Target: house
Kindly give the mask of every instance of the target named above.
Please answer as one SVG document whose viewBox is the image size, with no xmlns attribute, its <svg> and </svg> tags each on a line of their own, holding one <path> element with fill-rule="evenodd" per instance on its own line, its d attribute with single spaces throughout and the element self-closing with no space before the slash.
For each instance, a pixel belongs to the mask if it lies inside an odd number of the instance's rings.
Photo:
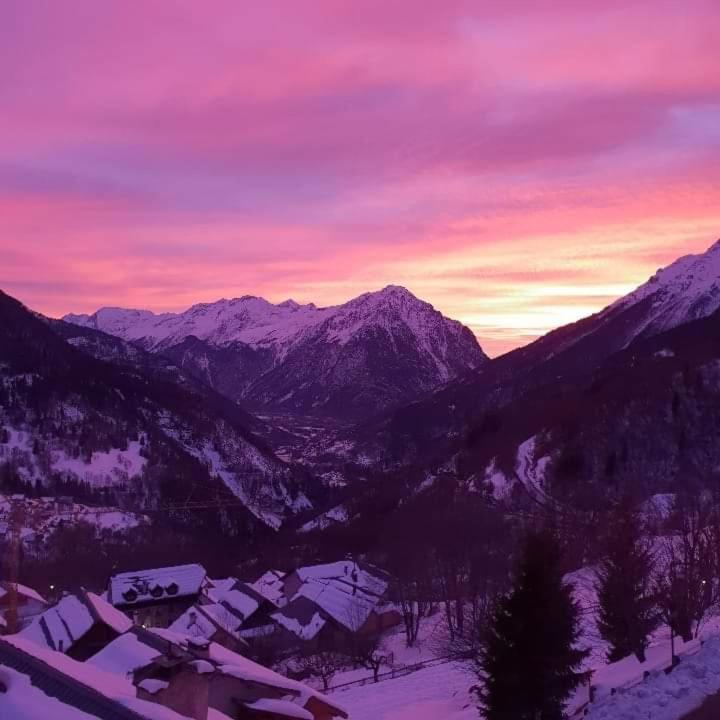
<svg viewBox="0 0 720 720">
<path fill-rule="evenodd" d="M 160 627 L 167 628 L 191 606 L 198 602 L 205 588 L 211 585 L 204 567 L 198 564 L 185 565 L 116 574 L 110 578 L 108 586 L 108 601 L 116 608 L 124 612 L 138 625 L 149 627 Z"/>
<path fill-rule="evenodd" d="M 256 628 L 272 625 L 271 614 L 278 608 L 250 586 L 234 578 L 222 581 L 210 581 L 210 585 L 204 589 L 198 604 L 193 605 L 169 626 L 169 630 L 216 642 L 232 650 L 242 651 L 247 649 L 248 644 L 244 636 L 254 637 Z"/>
<path fill-rule="evenodd" d="M 277 570 L 269 570 L 261 576 L 255 582 L 251 583 L 251 587 L 276 606 L 280 606 L 286 602 L 286 598 L 284 590 L 284 579 L 287 573 Z"/>
<path fill-rule="evenodd" d="M 169 630 L 133 628 L 89 660 L 87 664 L 103 671 L 116 673 L 124 677 L 131 676 L 138 689 L 138 698 L 161 704 L 195 720 L 205 720 L 219 713 L 237 720 L 254 719 L 302 718 L 306 720 L 328 720 L 347 717 L 345 711 L 329 698 L 302 683 L 289 679 L 215 643 L 177 634 Z"/>
<path fill-rule="evenodd" d="M 303 585 L 309 581 L 330 581 L 361 590 L 368 595 L 379 599 L 384 597 L 389 586 L 390 578 L 386 572 L 368 564 L 352 560 L 344 560 L 331 563 L 300 567 L 284 576 L 282 581 L 284 598 L 289 601 L 294 597 Z"/>
<path fill-rule="evenodd" d="M 308 651 L 324 648 L 347 646 L 354 636 L 375 635 L 402 622 L 402 615 L 385 599 L 389 582 L 388 576 L 379 569 L 352 561 L 340 562 L 299 568 L 283 578 L 283 591 L 287 601 L 271 617 L 281 629 L 277 640 L 281 646 L 292 647 L 292 636 Z"/>
<path fill-rule="evenodd" d="M 16 635 L 0 640 L 0 718 L 11 720 L 37 720 L 41 718 L 71 718 L 75 720 L 188 720 L 170 709 L 138 699 L 137 690 L 129 679 L 101 671 Z M 213 720 L 229 720 L 219 715 Z"/>
<path fill-rule="evenodd" d="M 18 636 L 78 660 L 84 660 L 90 657 L 121 634 L 128 631 L 132 625 L 131 621 L 122 613 L 114 608 L 95 594 L 82 590 L 76 594 L 66 595 L 54 606 L 46 610 L 21 631 Z"/>
<path fill-rule="evenodd" d="M 38 593 L 30 587 L 18 583 L 14 583 L 17 600 L 17 612 L 18 626 L 21 628 L 25 626 L 35 617 L 44 611 L 48 605 L 47 601 Z M 5 581 L 0 581 L 0 635 L 3 631 L 3 628 L 7 626 L 7 614 L 9 607 L 11 595 L 11 586 L 9 582 Z"/>
<path fill-rule="evenodd" d="M 242 617 L 235 614 L 232 610 L 218 603 L 193 605 L 167 628 L 173 632 L 204 640 L 215 642 L 231 650 L 240 651 L 247 648 L 247 642 L 240 636 L 240 629 L 242 622 Z"/>
</svg>

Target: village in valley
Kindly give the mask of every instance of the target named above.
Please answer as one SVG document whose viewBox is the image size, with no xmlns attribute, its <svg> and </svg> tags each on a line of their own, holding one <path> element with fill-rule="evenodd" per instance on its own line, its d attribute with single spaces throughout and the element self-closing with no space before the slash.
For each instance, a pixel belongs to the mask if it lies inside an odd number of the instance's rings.
<svg viewBox="0 0 720 720">
<path fill-rule="evenodd" d="M 33 716 L 63 717 L 61 707 L 97 712 L 100 718 L 191 718 L 201 720 L 224 717 L 272 720 L 287 718 L 326 720 L 349 717 L 340 699 L 325 692 L 335 675 L 345 667 L 381 667 L 388 659 L 380 656 L 379 637 L 402 624 L 402 616 L 388 600 L 388 578 L 381 570 L 348 560 L 325 565 L 302 567 L 288 573 L 269 570 L 250 584 L 235 578 L 210 579 L 202 566 L 195 564 L 122 573 L 110 577 L 106 591 L 98 594 L 85 590 L 62 594 L 50 602 L 23 584 L 0 583 L 0 663 L 10 679 L 2 689 L 12 704 L 32 706 Z M 281 673 L 268 669 L 269 657 L 285 670 Z M 265 666 L 249 658 L 264 659 Z"/>
</svg>

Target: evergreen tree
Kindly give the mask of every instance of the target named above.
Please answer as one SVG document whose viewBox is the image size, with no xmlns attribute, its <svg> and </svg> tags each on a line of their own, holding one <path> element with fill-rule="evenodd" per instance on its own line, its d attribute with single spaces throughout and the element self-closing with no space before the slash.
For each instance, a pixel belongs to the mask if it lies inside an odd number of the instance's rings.
<svg viewBox="0 0 720 720">
<path fill-rule="evenodd" d="M 612 513 L 604 546 L 604 556 L 595 575 L 599 607 L 598 628 L 602 637 L 609 645 L 607 658 L 612 663 L 634 653 L 640 662 L 644 661 L 649 636 L 658 627 L 660 620 L 652 588 L 654 560 L 651 542 L 643 533 L 643 524 L 641 516 L 624 502 Z"/>
<path fill-rule="evenodd" d="M 588 652 L 575 648 L 579 635 L 578 608 L 572 597 L 572 588 L 563 582 L 559 548 L 556 539 L 547 531 L 529 534 L 524 544 L 512 591 L 499 602 L 492 616 L 477 662 L 478 674 L 481 680 L 480 708 L 488 720 L 560 720 L 563 716 L 564 704 L 572 692 L 584 679 L 578 668 Z"/>
</svg>

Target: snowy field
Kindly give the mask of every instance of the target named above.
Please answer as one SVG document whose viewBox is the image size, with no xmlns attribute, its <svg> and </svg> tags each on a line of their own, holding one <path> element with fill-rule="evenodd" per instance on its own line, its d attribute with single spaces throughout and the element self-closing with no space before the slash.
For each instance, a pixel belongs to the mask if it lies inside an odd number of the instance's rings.
<svg viewBox="0 0 720 720">
<path fill-rule="evenodd" d="M 479 714 L 469 688 L 477 681 L 471 669 L 452 662 L 425 669 L 404 677 L 337 692 L 332 695 L 349 713 L 351 720 L 478 720 Z"/>
<path fill-rule="evenodd" d="M 595 698 L 585 717 L 603 720 L 679 720 L 708 696 L 720 690 L 720 616 L 710 619 L 703 627 L 700 641 L 683 642 L 676 638 L 674 651 L 681 659 L 680 665 L 668 676 L 664 671 L 670 664 L 670 642 L 666 628 L 659 629 L 647 651 L 647 661 L 641 665 L 633 655 L 609 666 L 603 662 L 603 647 L 597 648 L 586 668 L 594 670 L 592 681 Z M 480 716 L 472 689 L 478 682 L 471 665 L 447 661 L 405 676 L 348 688 L 338 688 L 331 694 L 349 711 L 351 720 L 479 720 Z M 412 648 L 404 647 L 404 632 L 395 632 L 384 638 L 383 649 L 393 655 L 393 666 L 397 668 L 438 658 L 443 648 L 443 615 L 439 612 L 422 625 L 419 646 Z M 570 718 L 580 718 L 588 699 L 588 687 L 579 687 L 567 706 Z M 369 670 L 359 669 L 336 674 L 332 686 L 369 677 Z M 593 637 L 594 623 L 590 614 L 587 630 L 586 640 Z"/>
</svg>

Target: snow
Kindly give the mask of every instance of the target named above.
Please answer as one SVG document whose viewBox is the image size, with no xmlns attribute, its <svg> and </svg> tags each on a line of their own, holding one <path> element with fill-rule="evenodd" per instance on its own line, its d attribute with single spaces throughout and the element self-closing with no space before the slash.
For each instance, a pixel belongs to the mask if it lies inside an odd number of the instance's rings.
<svg viewBox="0 0 720 720">
<path fill-rule="evenodd" d="M 378 604 L 378 599 L 367 595 L 360 590 L 353 591 L 352 587 L 333 580 L 310 580 L 302 585 L 293 598 L 304 597 L 310 600 L 336 621 L 348 629 L 354 632 L 360 629 Z"/>
<path fill-rule="evenodd" d="M 518 448 L 515 469 L 516 478 L 524 486 L 531 498 L 548 507 L 553 507 L 557 505 L 556 501 L 547 494 L 544 487 L 546 470 L 551 460 L 550 456 L 537 457 L 537 442 L 538 436 L 533 436 L 521 444 Z"/>
<path fill-rule="evenodd" d="M 94 625 L 95 621 L 88 607 L 75 595 L 66 595 L 55 606 L 47 610 L 19 633 L 19 637 L 26 639 L 40 646 L 66 652 Z"/>
<path fill-rule="evenodd" d="M 240 590 L 234 589 L 221 594 L 218 602 L 229 604 L 231 608 L 239 613 L 245 620 L 249 617 L 258 609 L 259 605 L 257 600 L 244 593 Z"/>
<path fill-rule="evenodd" d="M 344 705 L 352 720 L 478 720 L 479 716 L 475 699 L 469 689 L 478 682 L 470 667 L 454 663 L 446 663 L 424 669 L 403 677 L 337 691 L 332 695 Z"/>
<path fill-rule="evenodd" d="M 208 660 L 218 665 L 218 670 L 222 673 L 240 679 L 267 685 L 284 690 L 297 695 L 299 700 L 304 703 L 308 698 L 313 697 L 336 708 L 341 708 L 335 701 L 303 683 L 285 677 L 276 672 L 257 663 L 214 642 L 209 642 L 207 646 Z M 158 636 L 182 647 L 187 647 L 194 639 L 171 631 L 156 628 L 151 631 Z"/>
<path fill-rule="evenodd" d="M 90 715 L 47 695 L 32 684 L 29 677 L 5 666 L 0 665 L 0 685 L 6 686 L 7 692 L 0 694 L 0 717 L 10 720 L 47 720 L 51 718 L 55 720 L 97 720 L 95 716 Z"/>
<path fill-rule="evenodd" d="M 652 304 L 642 324 L 634 329 L 627 342 L 639 335 L 655 334 L 695 319 L 709 316 L 720 307 L 720 240 L 702 254 L 683 256 L 665 268 L 659 270 L 644 284 L 631 293 L 618 300 L 601 313 L 601 318 L 619 310 L 623 310 L 649 298 Z"/>
<path fill-rule="evenodd" d="M 24 598 L 34 600 L 39 603 L 46 605 L 47 601 L 36 591 L 29 587 L 19 583 L 13 583 L 20 602 Z M 7 593 L 3 586 L 8 584 L 0 581 L 0 600 Z"/>
<path fill-rule="evenodd" d="M 493 497 L 498 500 L 506 499 L 512 491 L 513 482 L 502 471 L 497 468 L 497 462 L 495 457 L 485 470 L 484 477 L 485 483 L 489 484 L 492 490 Z"/>
<path fill-rule="evenodd" d="M 351 560 L 344 560 L 332 563 L 300 567 L 295 571 L 301 581 L 314 580 L 328 580 L 335 579 L 349 585 L 353 585 L 370 593 L 380 596 L 386 592 L 387 582 Z"/>
<path fill-rule="evenodd" d="M 147 679 L 142 681 L 138 685 L 138 687 L 152 695 L 157 693 L 168 688 L 170 684 L 162 680 L 154 679 Z"/>
<path fill-rule="evenodd" d="M 314 613 L 309 622 L 303 625 L 296 619 L 279 612 L 272 615 L 272 618 L 280 625 L 300 639 L 308 641 L 316 637 L 322 628 L 326 625 L 326 621 L 318 612 Z"/>
<path fill-rule="evenodd" d="M 177 597 L 199 594 L 206 577 L 206 571 L 201 565 L 195 564 L 184 565 L 122 573 L 111 577 L 109 585 L 109 600 L 114 606 L 130 604 L 152 599 L 151 590 L 154 586 L 159 586 L 165 594 Z M 135 600 L 122 595 L 133 590 L 136 594 Z M 171 594 L 168 590 L 173 584 L 177 586 L 177 592 Z"/>
<path fill-rule="evenodd" d="M 126 615 L 115 608 L 102 598 L 91 592 L 87 592 L 86 596 L 99 620 L 120 634 L 128 631 L 133 625 L 131 621 Z"/>
<path fill-rule="evenodd" d="M 285 575 L 283 572 L 276 570 L 269 570 L 262 575 L 258 580 L 251 584 L 251 587 L 275 605 L 280 605 L 284 600 L 283 579 Z"/>
<path fill-rule="evenodd" d="M 303 533 L 315 530 L 322 530 L 336 523 L 346 522 L 348 519 L 348 512 L 344 505 L 341 504 L 332 508 L 314 519 L 306 523 L 300 527 L 299 532 Z"/>
<path fill-rule="evenodd" d="M 136 691 L 129 679 L 103 671 L 87 663 L 78 662 L 60 653 L 42 648 L 29 640 L 16 636 L 6 636 L 3 640 L 43 662 L 76 682 L 86 686 L 138 713 L 149 720 L 180 720 L 184 717 L 158 704 L 143 701 L 136 698 Z"/>
<path fill-rule="evenodd" d="M 704 699 L 720 690 L 720 638 L 715 637 L 708 640 L 696 654 L 683 658 L 678 666 L 669 674 L 662 671 L 653 671 L 648 679 L 591 705 L 586 716 L 593 720 L 679 720 L 687 713 L 700 705 Z"/>
<path fill-rule="evenodd" d="M 21 495 L 15 502 L 22 502 L 26 517 L 33 518 L 33 527 L 22 528 L 23 540 L 40 539 L 43 545 L 51 543 L 53 534 L 59 529 L 68 525 L 89 524 L 99 531 L 127 532 L 140 525 L 148 522 L 148 517 L 110 507 L 92 507 L 71 502 L 63 504 L 53 497 L 31 498 Z M 0 519 L 8 515 L 11 505 L 8 496 L 0 495 Z M 2 521 L 0 523 L 0 536 L 4 533 Z"/>
<path fill-rule="evenodd" d="M 204 660 L 197 660 L 190 663 L 190 664 L 195 670 L 199 674 L 209 674 L 214 672 L 215 670 L 214 666 L 210 663 Z"/>
<path fill-rule="evenodd" d="M 138 669 L 146 666 L 160 655 L 158 650 L 144 643 L 133 633 L 129 632 L 122 635 L 114 640 L 93 656 L 86 663 L 104 671 L 125 677 Z"/>
<path fill-rule="evenodd" d="M 429 304 L 418 299 L 403 287 L 389 286 L 379 291 L 366 293 L 342 305 L 320 308 L 311 303 L 306 305 L 285 302 L 275 305 L 259 297 L 249 296 L 195 305 L 181 313 L 155 314 L 145 310 L 128 310 L 120 308 L 102 308 L 91 315 L 66 315 L 64 320 L 82 326 L 95 328 L 130 341 L 138 341 L 150 349 L 156 350 L 176 344 L 191 335 L 217 346 L 240 342 L 255 348 L 273 348 L 279 361 L 295 344 L 310 338 L 320 338 L 331 344 L 345 345 L 367 326 L 385 329 L 394 343 L 394 331 L 399 327 L 407 328 L 415 338 L 418 350 L 435 363 L 441 382 L 449 379 L 454 358 L 450 356 L 450 338 L 462 336 L 467 331 L 459 322 L 445 318 Z"/>
<path fill-rule="evenodd" d="M 204 638 L 209 640 L 216 634 L 217 628 L 213 622 L 195 605 L 188 609 L 169 626 L 168 631 L 186 634 L 191 636 Z"/>
<path fill-rule="evenodd" d="M 245 703 L 246 708 L 259 712 L 263 712 L 282 717 L 293 718 L 304 720 L 313 720 L 314 716 L 308 711 L 296 704 L 286 700 L 281 700 L 265 698 L 249 703 Z"/>
<path fill-rule="evenodd" d="M 142 446 L 138 441 L 129 442 L 126 450 L 115 449 L 105 452 L 97 451 L 92 453 L 89 464 L 78 458 L 71 458 L 63 451 L 56 451 L 52 452 L 51 466 L 55 472 L 72 475 L 89 484 L 97 486 L 116 484 L 125 482 L 132 477 L 142 475 L 147 461 L 140 453 Z"/>
</svg>

